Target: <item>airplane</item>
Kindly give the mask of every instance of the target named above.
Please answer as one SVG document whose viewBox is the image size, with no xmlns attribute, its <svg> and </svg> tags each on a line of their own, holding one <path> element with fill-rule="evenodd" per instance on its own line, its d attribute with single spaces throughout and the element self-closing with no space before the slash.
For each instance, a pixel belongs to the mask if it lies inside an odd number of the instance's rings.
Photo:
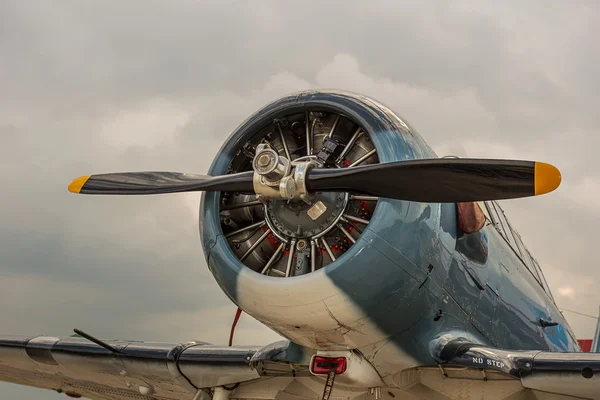
<svg viewBox="0 0 600 400">
<path fill-rule="evenodd" d="M 379 102 L 364 95 L 336 90 L 308 90 L 287 95 L 264 106 L 241 124 L 223 144 L 206 175 L 169 172 L 135 172 L 88 175 L 71 181 L 69 192 L 91 195 L 146 195 L 202 191 L 199 218 L 201 243 L 209 270 L 228 298 L 242 311 L 281 335 L 284 339 L 266 346 L 214 345 L 205 342 L 163 343 L 100 339 L 76 329 L 77 337 L 17 336 L 0 335 L 0 380 L 53 390 L 73 398 L 194 400 L 413 399 L 600 399 L 600 353 L 582 353 L 573 332 L 557 306 L 540 267 L 506 217 L 498 201 L 549 194 L 561 184 L 559 169 L 543 162 L 439 157 L 406 120 Z"/>
</svg>

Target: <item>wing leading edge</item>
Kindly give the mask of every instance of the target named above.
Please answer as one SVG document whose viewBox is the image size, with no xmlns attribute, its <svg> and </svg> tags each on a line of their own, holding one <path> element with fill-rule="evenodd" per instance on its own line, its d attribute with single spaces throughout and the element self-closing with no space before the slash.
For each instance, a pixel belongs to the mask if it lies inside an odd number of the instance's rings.
<svg viewBox="0 0 600 400">
<path fill-rule="evenodd" d="M 255 381 L 267 376 L 284 376 L 306 371 L 310 357 L 301 347 L 287 341 L 278 342 L 264 348 L 249 346 L 221 347 L 202 342 L 191 342 L 178 344 L 113 340 L 107 342 L 116 352 L 82 338 L 0 336 L 0 380 L 30 386 L 58 391 L 75 397 L 80 396 L 107 399 L 192 399 L 199 389 L 235 386 L 243 382 Z"/>
</svg>

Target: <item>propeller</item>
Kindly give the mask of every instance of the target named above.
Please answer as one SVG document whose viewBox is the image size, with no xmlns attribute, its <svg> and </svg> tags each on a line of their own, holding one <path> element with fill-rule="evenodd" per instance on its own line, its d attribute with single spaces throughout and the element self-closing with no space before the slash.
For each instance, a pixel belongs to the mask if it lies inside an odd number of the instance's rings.
<svg viewBox="0 0 600 400">
<path fill-rule="evenodd" d="M 128 195 L 141 195 L 173 193 L 195 191 L 228 191 L 253 192 L 253 171 L 248 171 L 240 173 L 215 177 L 211 176 L 171 172 L 132 172 L 99 174 L 79 177 L 72 181 L 68 188 L 70 192 L 85 194 Z"/>
<path fill-rule="evenodd" d="M 307 181 L 307 190 L 312 191 L 356 191 L 371 195 L 411 201 L 440 203 L 445 202 L 464 202 L 509 199 L 540 195 L 553 191 L 560 185 L 561 177 L 559 170 L 550 164 L 528 161 L 471 159 L 428 159 L 426 160 L 403 161 L 343 169 L 316 169 L 311 172 Z"/>
<path fill-rule="evenodd" d="M 219 176 L 196 175 L 170 172 L 134 172 L 91 175 L 75 179 L 69 186 L 69 191 L 84 194 L 130 195 L 157 194 L 196 191 L 220 191 L 265 193 L 260 190 L 261 185 L 268 185 L 273 189 L 266 198 L 296 199 L 296 187 L 301 186 L 310 193 L 318 192 L 345 191 L 402 200 L 434 203 L 497 200 L 536 196 L 553 191 L 560 185 L 561 175 L 558 169 L 550 164 L 528 161 L 473 159 L 433 159 L 402 161 L 345 168 L 300 168 L 294 163 L 296 171 L 302 170 L 300 176 L 294 173 L 293 168 L 281 168 L 281 173 L 274 180 L 273 175 L 278 161 L 289 161 L 275 159 L 271 160 L 259 159 L 261 155 L 257 152 L 254 165 L 255 171 Z M 266 182 L 259 178 L 269 176 Z"/>
</svg>

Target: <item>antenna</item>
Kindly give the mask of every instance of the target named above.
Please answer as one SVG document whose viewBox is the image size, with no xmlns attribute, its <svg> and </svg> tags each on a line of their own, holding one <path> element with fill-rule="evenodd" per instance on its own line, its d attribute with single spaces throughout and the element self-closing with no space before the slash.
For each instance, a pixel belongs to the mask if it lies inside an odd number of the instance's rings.
<svg viewBox="0 0 600 400">
<path fill-rule="evenodd" d="M 560 312 L 564 311 L 573 313 L 579 315 L 594 319 L 595 320 L 596 320 L 600 317 L 596 316 L 594 316 L 592 315 L 579 312 L 563 308 L 559 310 L 562 311 Z"/>
<path fill-rule="evenodd" d="M 94 343 L 112 352 L 112 353 L 119 354 L 120 350 L 106 343 L 101 340 L 90 335 L 78 329 L 74 329 L 73 331 L 77 334 Z"/>
</svg>

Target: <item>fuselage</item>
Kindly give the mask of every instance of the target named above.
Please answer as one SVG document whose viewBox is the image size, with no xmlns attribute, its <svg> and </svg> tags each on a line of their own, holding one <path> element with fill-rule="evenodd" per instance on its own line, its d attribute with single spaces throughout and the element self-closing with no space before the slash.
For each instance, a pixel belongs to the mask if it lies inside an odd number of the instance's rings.
<svg viewBox="0 0 600 400">
<path fill-rule="evenodd" d="M 326 267 L 306 275 L 287 278 L 268 277 L 247 268 L 234 256 L 218 223 L 219 193 L 206 193 L 201 204 L 201 233 L 208 264 L 218 283 L 232 301 L 245 311 L 285 337 L 303 346 L 320 351 L 357 349 L 381 372 L 387 383 L 393 385 L 396 372 L 413 366 L 433 364 L 431 344 L 438 337 L 449 334 L 464 337 L 475 343 L 506 349 L 535 349 L 555 351 L 579 351 L 578 346 L 570 328 L 555 304 L 540 269 L 504 216 L 497 203 L 479 203 L 489 218 L 483 228 L 471 234 L 461 233 L 457 223 L 457 209 L 454 203 L 432 204 L 380 199 L 368 225 L 347 252 Z M 333 91 L 309 91 L 288 96 L 271 103 L 242 124 L 224 145 L 209 171 L 211 175 L 224 174 L 243 141 L 252 135 L 265 118 L 276 118 L 282 113 L 317 107 L 335 110 L 354 119 L 369 133 L 381 162 L 433 158 L 438 157 L 414 128 L 383 105 L 363 96 Z M 434 185 L 438 182 L 423 182 L 424 185 Z"/>
</svg>

